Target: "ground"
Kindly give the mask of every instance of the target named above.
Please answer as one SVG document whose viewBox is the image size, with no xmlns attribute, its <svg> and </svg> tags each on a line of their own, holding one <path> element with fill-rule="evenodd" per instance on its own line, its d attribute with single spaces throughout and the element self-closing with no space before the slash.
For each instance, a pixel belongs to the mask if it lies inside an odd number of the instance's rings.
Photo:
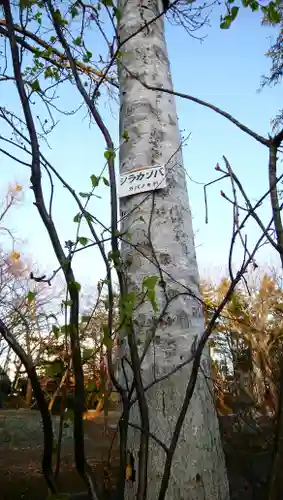
<svg viewBox="0 0 283 500">
<path fill-rule="evenodd" d="M 0 410 L 0 500 L 45 500 L 48 493 L 40 468 L 42 449 L 42 433 L 40 417 L 37 412 L 26 410 Z M 273 430 L 269 418 L 259 422 L 258 430 L 254 425 L 237 426 L 238 419 L 231 417 L 222 417 L 220 420 L 229 478 L 231 496 L 231 500 L 263 500 L 268 497 L 266 487 L 271 463 Z M 87 457 L 90 464 L 98 473 L 97 477 L 106 487 L 111 488 L 115 485 L 118 467 L 118 457 L 117 440 L 114 444 L 110 471 L 108 467 L 108 454 L 113 435 L 113 430 L 117 424 L 119 413 L 112 410 L 109 414 L 108 428 L 109 434 L 105 436 L 104 429 L 104 418 L 103 414 L 95 419 L 85 421 L 85 442 Z M 60 491 L 65 492 L 76 492 L 83 491 L 84 487 L 74 467 L 72 456 L 72 423 L 64 431 L 64 444 L 62 450 L 62 468 L 59 481 Z M 54 417 L 55 436 L 58 431 L 58 418 Z"/>
<path fill-rule="evenodd" d="M 37 412 L 26 410 L 2 410 L 0 414 L 0 500 L 44 500 L 48 494 L 47 488 L 41 472 L 42 436 L 40 417 Z M 117 445 L 114 441 L 111 468 L 107 467 L 109 450 L 112 441 L 114 428 L 119 416 L 117 412 L 110 412 L 108 423 L 108 432 L 105 436 L 104 414 L 95 419 L 85 421 L 85 444 L 88 461 L 93 468 L 99 472 L 98 477 L 105 487 L 113 487 L 114 480 L 117 469 Z M 75 469 L 73 461 L 72 438 L 72 426 L 71 421 L 64 431 L 64 444 L 62 448 L 62 465 L 59 484 L 61 492 L 78 492 L 84 490 L 84 486 Z M 58 431 L 58 418 L 54 417 L 55 436 Z"/>
</svg>

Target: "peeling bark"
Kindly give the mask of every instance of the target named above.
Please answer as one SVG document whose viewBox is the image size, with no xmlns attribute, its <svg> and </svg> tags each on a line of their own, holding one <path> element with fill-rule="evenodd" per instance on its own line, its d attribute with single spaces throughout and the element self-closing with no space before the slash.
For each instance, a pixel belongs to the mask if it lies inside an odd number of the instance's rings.
<svg viewBox="0 0 283 500">
<path fill-rule="evenodd" d="M 160 19 L 129 40 L 123 45 L 119 67 L 121 116 L 120 121 L 121 148 L 120 153 L 120 170 L 122 175 L 142 166 L 166 165 L 167 188 L 154 192 L 135 195 L 120 199 L 120 209 L 123 216 L 122 231 L 129 229 L 131 235 L 130 242 L 122 245 L 122 255 L 130 288 L 139 294 L 144 277 L 162 274 L 157 290 L 157 298 L 160 312 L 169 298 L 185 291 L 185 286 L 191 290 L 192 296 L 179 296 L 171 302 L 167 312 L 157 330 L 154 341 L 142 363 L 143 382 L 146 387 L 156 377 L 162 376 L 189 357 L 193 339 L 204 331 L 203 313 L 199 300 L 199 277 L 196 259 L 191 214 L 186 185 L 186 179 L 181 149 L 181 142 L 174 96 L 146 89 L 133 75 L 140 76 L 147 84 L 171 89 L 172 85 L 162 18 Z M 228 500 L 229 494 L 225 464 L 216 413 L 209 384 L 200 372 L 196 388 L 183 426 L 173 461 L 166 500 Z M 150 432 L 169 446 L 177 416 L 181 408 L 190 373 L 190 367 L 185 367 L 181 371 L 150 389 L 146 393 L 150 417 Z M 120 36 L 123 41 L 158 13 L 157 1 L 145 1 L 142 8 L 138 0 L 127 0 L 121 4 Z M 165 452 L 157 443 L 150 439 L 147 500 L 157 500 L 165 461 Z M 148 301 L 139 306 L 135 319 L 138 341 L 141 353 L 151 331 L 154 314 Z M 133 428 L 129 428 L 129 447 L 138 461 L 139 431 Z M 139 412 L 136 404 L 130 412 L 130 422 L 139 425 Z M 210 372 L 209 353 L 204 351 L 202 367 L 206 374 Z M 127 498 L 134 498 L 134 489 L 128 488 Z M 126 129 L 130 140 L 123 142 L 122 135 Z"/>
</svg>

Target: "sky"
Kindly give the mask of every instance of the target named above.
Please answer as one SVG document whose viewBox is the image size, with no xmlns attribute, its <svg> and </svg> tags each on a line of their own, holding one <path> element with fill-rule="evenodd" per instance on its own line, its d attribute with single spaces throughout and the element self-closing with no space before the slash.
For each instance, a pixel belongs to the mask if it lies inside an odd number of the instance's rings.
<svg viewBox="0 0 283 500">
<path fill-rule="evenodd" d="M 259 92 L 261 75 L 269 72 L 270 62 L 264 55 L 270 46 L 270 37 L 274 37 L 276 32 L 273 28 L 261 27 L 259 15 L 242 9 L 238 18 L 229 30 L 219 30 L 220 9 L 212 14 L 211 27 L 205 27 L 200 34 L 207 36 L 202 42 L 192 37 L 181 28 L 166 23 L 166 35 L 173 79 L 175 90 L 192 95 L 214 104 L 227 111 L 255 131 L 265 136 L 272 131 L 270 122 L 282 105 L 282 85 Z M 191 102 L 177 99 L 177 106 L 180 128 L 184 137 L 190 135 L 183 150 L 196 242 L 198 260 L 201 276 L 217 276 L 226 269 L 232 217 L 231 207 L 220 195 L 220 190 L 230 193 L 227 181 L 212 186 L 208 191 L 209 222 L 205 224 L 203 185 L 218 177 L 214 169 L 218 161 L 223 166 L 222 155 L 227 157 L 233 169 L 244 185 L 251 200 L 255 201 L 267 188 L 267 168 L 268 150 L 214 112 Z M 104 164 L 103 159 L 104 143 L 95 128 L 90 128 L 85 111 L 81 110 L 75 115 L 61 118 L 50 138 L 49 145 L 43 144 L 42 148 L 48 159 L 77 192 L 90 190 L 90 175 L 99 173 Z M 29 187 L 29 173 L 26 168 L 10 161 L 0 151 L 1 193 L 3 197 L 8 183 L 16 181 L 24 185 L 24 201 L 11 212 L 5 223 L 17 238 L 16 246 L 34 261 L 40 271 L 50 273 L 57 268 L 56 260 L 45 229 L 33 204 L 33 195 Z M 75 239 L 76 229 L 73 219 L 78 210 L 65 189 L 56 185 L 54 200 L 53 213 L 62 241 Z M 77 280 L 89 287 L 95 286 L 97 280 L 104 277 L 103 265 L 97 252 L 92 249 L 79 253 L 74 264 Z M 90 211 L 108 226 L 109 220 L 109 204 L 108 189 L 106 185 L 97 192 L 102 197 L 94 199 Z M 99 109 L 116 142 L 118 138 L 118 109 L 114 102 L 104 102 Z M 276 257 L 267 246 L 262 249 L 259 259 L 262 264 L 276 264 Z M 74 89 L 65 88 L 59 105 L 79 102 Z M 1 104 L 18 110 L 15 92 L 9 87 Z M 258 233 L 251 225 L 247 230 L 250 244 L 257 239 Z M 2 232 L 2 244 L 9 250 L 10 240 Z M 266 205 L 261 212 L 264 219 L 268 220 L 269 209 Z M 236 254 L 236 260 L 241 260 L 241 250 Z M 0 121 L 0 134 L 4 134 L 3 125 Z M 44 186 L 48 192 L 47 181 L 44 176 Z M 81 236 L 87 235 L 82 228 Z"/>
</svg>

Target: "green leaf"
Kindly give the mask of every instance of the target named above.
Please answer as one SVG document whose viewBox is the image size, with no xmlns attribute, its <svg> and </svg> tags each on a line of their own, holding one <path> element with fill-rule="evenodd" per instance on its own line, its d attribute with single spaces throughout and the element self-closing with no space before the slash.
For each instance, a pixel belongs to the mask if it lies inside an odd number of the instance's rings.
<svg viewBox="0 0 283 500">
<path fill-rule="evenodd" d="M 79 195 L 83 198 L 88 198 L 92 195 L 89 193 L 79 192 Z"/>
<path fill-rule="evenodd" d="M 121 20 L 121 10 L 119 8 L 115 7 L 113 7 L 114 14 L 118 22 Z"/>
<path fill-rule="evenodd" d="M 70 280 L 69 285 L 70 290 L 75 290 L 79 291 L 81 290 L 81 286 L 80 283 L 79 283 L 75 281 L 71 281 Z"/>
<path fill-rule="evenodd" d="M 60 74 L 58 70 L 59 69 L 54 68 L 53 71 L 53 78 L 57 81 L 61 80 L 60 79 Z"/>
<path fill-rule="evenodd" d="M 226 16 L 222 22 L 221 21 L 220 28 L 223 29 L 229 29 L 231 25 L 232 20 L 231 20 L 230 16 Z"/>
<path fill-rule="evenodd" d="M 83 214 L 80 213 L 76 214 L 73 220 L 75 223 L 79 223 L 81 219 L 82 215 Z"/>
<path fill-rule="evenodd" d="M 101 0 L 101 3 L 105 6 L 112 7 L 114 6 L 113 1 L 114 0 Z"/>
<path fill-rule="evenodd" d="M 82 236 L 77 238 L 77 242 L 81 244 L 82 246 L 86 246 L 88 243 L 89 239 L 85 237 Z"/>
<path fill-rule="evenodd" d="M 86 53 L 83 57 L 83 61 L 87 63 L 88 62 L 91 60 L 92 56 L 92 52 L 91 52 L 87 50 L 86 49 Z"/>
<path fill-rule="evenodd" d="M 27 300 L 29 304 L 34 301 L 36 296 L 36 292 L 33 292 L 30 290 L 27 295 Z"/>
<path fill-rule="evenodd" d="M 104 156 L 106 159 L 108 161 L 112 159 L 115 159 L 116 155 L 115 151 L 113 149 L 109 149 L 104 152 Z"/>
<path fill-rule="evenodd" d="M 41 89 L 40 90 L 40 85 L 38 79 L 37 79 L 33 82 L 32 82 L 31 86 L 34 91 L 40 91 Z"/>
<path fill-rule="evenodd" d="M 55 361 L 47 365 L 46 370 L 46 375 L 50 377 L 60 377 L 63 373 L 64 368 L 63 366 L 63 362 L 60 360 L 55 360 Z"/>
<path fill-rule="evenodd" d="M 125 52 L 121 51 L 118 51 L 116 54 L 116 59 L 118 60 L 122 58 L 123 56 L 124 54 L 125 56 Z"/>
<path fill-rule="evenodd" d="M 109 333 L 108 326 L 106 325 L 102 325 L 103 333 L 103 345 L 108 348 L 111 348 L 113 343 L 113 342 Z"/>
<path fill-rule="evenodd" d="M 235 20 L 237 16 L 239 11 L 239 7 L 235 6 L 234 5 L 231 9 L 230 18 L 231 18 L 231 22 Z"/>
<path fill-rule="evenodd" d="M 34 16 L 34 20 L 36 20 L 40 26 L 42 23 L 42 12 L 38 11 Z"/>
<path fill-rule="evenodd" d="M 56 339 L 58 340 L 61 333 L 61 331 L 59 327 L 55 325 L 52 326 L 52 331 L 54 334 Z"/>
<path fill-rule="evenodd" d="M 79 36 L 75 38 L 73 42 L 75 44 L 73 45 L 80 46 L 82 45 L 82 40 L 80 36 Z"/>
<path fill-rule="evenodd" d="M 151 304 L 155 313 L 156 312 L 158 311 L 158 306 L 156 298 L 156 293 L 155 288 L 160 278 L 157 276 L 148 276 L 150 277 L 145 277 L 142 283 L 142 287 L 146 289 L 146 293 L 147 297 L 151 303 Z"/>
<path fill-rule="evenodd" d="M 49 66 L 45 69 L 44 73 L 44 77 L 46 78 L 53 77 L 53 71 L 51 67 Z"/>
<path fill-rule="evenodd" d="M 94 217 L 89 212 L 85 211 L 84 214 L 85 219 L 86 219 L 89 223 L 94 221 Z"/>
<path fill-rule="evenodd" d="M 129 320 L 132 319 L 134 308 L 136 304 L 136 295 L 134 292 L 130 292 L 123 297 L 121 301 L 121 311 L 122 321 L 125 321 L 128 325 Z"/>
<path fill-rule="evenodd" d="M 154 289 L 160 278 L 157 276 L 149 276 L 144 278 L 142 284 L 143 288 L 152 289 Z"/>
<path fill-rule="evenodd" d="M 66 24 L 66 23 L 63 18 L 62 19 L 61 13 L 59 9 L 56 9 L 56 10 L 53 15 L 54 21 L 59 24 Z"/>
<path fill-rule="evenodd" d="M 71 5 L 70 12 L 73 19 L 75 18 L 73 17 L 76 17 L 79 13 L 79 12 L 75 5 L 73 5 L 72 7 Z"/>
<path fill-rule="evenodd" d="M 93 174 L 90 178 L 92 183 L 93 188 L 97 187 L 99 184 L 100 178 Z"/>
<path fill-rule="evenodd" d="M 63 306 L 71 306 L 73 302 L 71 301 L 73 300 L 63 300 L 62 303 Z"/>
<path fill-rule="evenodd" d="M 94 350 L 90 348 L 85 348 L 82 353 L 82 359 L 84 362 L 88 361 L 92 358 L 94 354 Z"/>
<path fill-rule="evenodd" d="M 62 325 L 60 329 L 61 333 L 62 334 L 66 335 L 72 332 L 72 330 L 73 326 L 70 324 L 66 324 Z M 71 300 L 70 302 L 72 302 Z"/>
<path fill-rule="evenodd" d="M 259 9 L 259 5 L 257 1 L 251 1 L 250 3 L 250 7 L 252 11 L 253 12 L 257 11 Z"/>
<path fill-rule="evenodd" d="M 276 24 L 280 23 L 281 19 L 280 11 L 279 11 L 277 7 L 273 1 L 269 2 L 268 6 L 265 6 L 261 7 L 262 12 L 266 14 L 268 21 L 272 24 Z"/>
<path fill-rule="evenodd" d="M 107 186 L 109 186 L 109 182 L 107 178 L 103 177 L 102 180 L 103 178 L 103 183 Z"/>
<path fill-rule="evenodd" d="M 129 139 L 129 134 L 127 130 L 124 130 L 122 134 L 122 138 L 126 141 L 130 140 Z"/>
<path fill-rule="evenodd" d="M 114 251 L 110 251 L 108 254 L 108 258 L 109 262 L 113 262 L 115 266 L 119 265 L 120 261 L 120 257 L 121 257 L 119 249 L 118 249 Z"/>
</svg>

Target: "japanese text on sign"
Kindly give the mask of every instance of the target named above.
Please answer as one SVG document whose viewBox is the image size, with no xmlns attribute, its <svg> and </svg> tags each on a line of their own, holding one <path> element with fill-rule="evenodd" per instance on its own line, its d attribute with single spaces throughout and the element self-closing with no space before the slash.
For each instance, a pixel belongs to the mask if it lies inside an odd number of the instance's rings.
<svg viewBox="0 0 283 500">
<path fill-rule="evenodd" d="M 123 197 L 152 190 L 161 189 L 166 187 L 166 181 L 165 170 L 164 166 L 159 166 L 155 167 L 144 167 L 138 170 L 133 171 L 127 174 L 120 176 L 119 197 Z"/>
</svg>

